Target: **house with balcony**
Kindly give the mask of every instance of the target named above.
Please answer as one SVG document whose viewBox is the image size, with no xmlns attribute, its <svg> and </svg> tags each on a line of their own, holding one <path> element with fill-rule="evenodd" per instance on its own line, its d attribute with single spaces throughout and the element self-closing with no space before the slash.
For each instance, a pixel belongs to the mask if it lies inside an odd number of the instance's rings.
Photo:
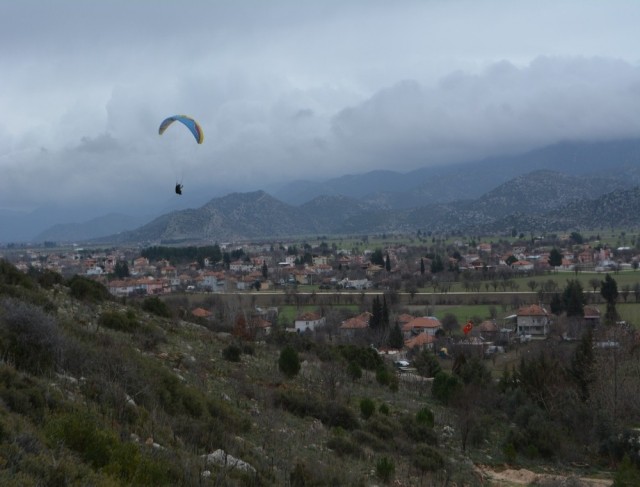
<svg viewBox="0 0 640 487">
<path fill-rule="evenodd" d="M 516 333 L 521 336 L 528 336 L 541 338 L 547 336 L 549 332 L 551 324 L 551 315 L 543 306 L 534 304 L 529 306 L 521 307 L 516 314 L 517 319 L 516 324 Z"/>
</svg>

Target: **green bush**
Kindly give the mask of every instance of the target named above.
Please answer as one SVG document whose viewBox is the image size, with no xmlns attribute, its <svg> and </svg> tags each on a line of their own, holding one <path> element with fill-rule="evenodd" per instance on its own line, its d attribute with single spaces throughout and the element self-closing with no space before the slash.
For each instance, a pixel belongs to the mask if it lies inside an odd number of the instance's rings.
<svg viewBox="0 0 640 487">
<path fill-rule="evenodd" d="M 297 353 L 291 346 L 287 346 L 281 351 L 278 363 L 279 369 L 287 378 L 291 378 L 295 377 L 298 373 L 301 367 L 299 358 Z"/>
<path fill-rule="evenodd" d="M 19 270 L 12 264 L 6 260 L 0 258 L 0 284 L 11 286 L 20 286 L 29 289 L 34 289 L 34 282 L 25 274 Z"/>
<path fill-rule="evenodd" d="M 363 369 L 371 371 L 375 371 L 382 365 L 384 365 L 384 360 L 380 356 L 376 350 L 370 347 L 360 347 L 352 345 L 344 345 L 339 347 L 339 350 L 342 356 L 349 362 L 354 362 Z"/>
<path fill-rule="evenodd" d="M 457 376 L 449 374 L 445 372 L 439 372 L 435 377 L 432 386 L 432 391 L 433 397 L 445 404 L 449 404 L 450 400 L 462 389 L 462 384 L 460 380 Z"/>
<path fill-rule="evenodd" d="M 107 288 L 100 283 L 85 277 L 76 275 L 67 281 L 67 285 L 69 288 L 72 296 L 80 300 L 94 302 L 100 302 L 110 300 L 111 296 Z"/>
<path fill-rule="evenodd" d="M 348 364 L 347 369 L 347 374 L 351 380 L 355 381 L 360 379 L 362 376 L 362 370 L 360 366 L 354 361 L 350 361 Z"/>
<path fill-rule="evenodd" d="M 405 434 L 413 441 L 433 445 L 437 445 L 437 437 L 432 425 L 423 422 L 419 422 L 416 417 L 408 414 L 400 416 L 399 421 Z"/>
<path fill-rule="evenodd" d="M 327 443 L 327 447 L 340 456 L 347 455 L 356 458 L 364 458 L 364 450 L 356 443 L 344 434 L 333 434 Z"/>
<path fill-rule="evenodd" d="M 515 462 L 517 455 L 517 451 L 513 443 L 509 442 L 505 444 L 504 443 L 502 450 L 504 456 L 506 461 L 511 464 Z"/>
<path fill-rule="evenodd" d="M 413 465 L 423 472 L 429 471 L 432 472 L 442 469 L 445 464 L 444 459 L 440 453 L 435 449 L 426 445 L 418 445 L 412 459 Z"/>
<path fill-rule="evenodd" d="M 132 311 L 127 311 L 126 313 L 114 311 L 105 311 L 100 316 L 98 322 L 99 326 L 119 331 L 128 332 L 134 332 L 140 325 Z"/>
<path fill-rule="evenodd" d="M 154 296 L 145 298 L 142 304 L 142 308 L 143 310 L 161 317 L 171 317 L 171 312 L 169 308 L 165 302 L 158 297 Z"/>
<path fill-rule="evenodd" d="M 375 403 L 369 398 L 363 398 L 360 402 L 360 408 L 361 416 L 366 420 L 372 416 L 375 411 Z"/>
<path fill-rule="evenodd" d="M 354 430 L 358 425 L 358 421 L 352 410 L 345 406 L 336 402 L 327 402 L 317 396 L 291 391 L 284 391 L 278 393 L 274 398 L 275 405 L 281 407 L 285 410 L 300 417 L 305 417 L 309 416 L 320 420 L 324 425 L 332 427 L 340 427 L 346 430 Z"/>
<path fill-rule="evenodd" d="M 640 471 L 636 465 L 625 455 L 614 476 L 614 480 L 613 487 L 634 487 L 640 485 Z"/>
<path fill-rule="evenodd" d="M 376 463 L 375 468 L 376 474 L 383 482 L 388 483 L 391 479 L 391 478 L 395 473 L 395 464 L 392 459 L 385 456 L 379 459 Z"/>
<path fill-rule="evenodd" d="M 376 380 L 380 385 L 387 386 L 391 383 L 392 372 L 385 366 L 381 364 L 376 370 Z"/>
<path fill-rule="evenodd" d="M 390 412 L 389 406 L 386 404 L 382 403 L 379 407 L 379 412 L 384 415 L 387 416 L 389 416 Z"/>
<path fill-rule="evenodd" d="M 425 425 L 429 427 L 433 428 L 434 424 L 434 415 L 432 411 L 426 407 L 422 407 L 416 414 L 416 421 L 418 424 Z"/>
<path fill-rule="evenodd" d="M 398 423 L 390 418 L 382 415 L 378 415 L 372 417 L 367 423 L 367 430 L 375 435 L 379 438 L 385 440 L 391 440 L 399 429 Z"/>
<path fill-rule="evenodd" d="M 231 362 L 240 362 L 241 350 L 237 345 L 231 344 L 223 349 L 222 354 L 224 359 Z"/>
<path fill-rule="evenodd" d="M 99 427 L 96 419 L 86 414 L 74 412 L 65 414 L 52 418 L 45 427 L 45 435 L 52 446 L 61 444 L 77 453 L 82 459 L 96 470 L 101 470 L 125 482 L 130 481 L 134 476 L 140 461 L 140 453 L 136 445 L 128 443 L 122 443 L 114 432 Z"/>
</svg>

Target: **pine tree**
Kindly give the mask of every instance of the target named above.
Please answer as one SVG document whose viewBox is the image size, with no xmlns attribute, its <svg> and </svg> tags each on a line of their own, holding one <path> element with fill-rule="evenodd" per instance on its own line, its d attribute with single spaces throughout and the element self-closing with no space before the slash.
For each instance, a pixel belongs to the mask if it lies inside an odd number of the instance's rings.
<svg viewBox="0 0 640 487">
<path fill-rule="evenodd" d="M 397 321 L 394 326 L 391 330 L 389 335 L 388 342 L 389 347 L 397 349 L 401 349 L 404 344 L 402 333 Z"/>
<path fill-rule="evenodd" d="M 605 318 L 605 322 L 608 324 L 613 324 L 618 318 L 616 307 L 616 302 L 618 295 L 617 282 L 608 274 L 607 274 L 604 281 L 601 282 L 600 293 L 607 303 Z"/>
</svg>

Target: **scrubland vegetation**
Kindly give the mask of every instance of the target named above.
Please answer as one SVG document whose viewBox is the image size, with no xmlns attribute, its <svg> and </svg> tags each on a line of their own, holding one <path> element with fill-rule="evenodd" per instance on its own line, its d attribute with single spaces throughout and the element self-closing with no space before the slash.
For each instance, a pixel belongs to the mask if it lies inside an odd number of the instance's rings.
<svg viewBox="0 0 640 487">
<path fill-rule="evenodd" d="M 183 321 L 176 309 L 154 297 L 126 304 L 113 300 L 101 285 L 80 276 L 67 280 L 51 272 L 25 274 L 0 260 L 0 485 L 35 485 L 281 485 L 304 486 L 343 485 L 486 485 L 486 471 L 511 467 L 562 473 L 564 483 L 539 480 L 539 485 L 586 485 L 586 477 L 609 479 L 617 485 L 640 484 L 640 403 L 640 352 L 633 330 L 606 324 L 572 342 L 552 340 L 530 343 L 510 352 L 510 361 L 495 362 L 462 352 L 444 360 L 425 350 L 411 357 L 414 371 L 400 373 L 371 347 L 313 339 L 277 328 L 261 342 L 211 323 Z M 615 338 L 616 348 L 593 347 L 604 336 Z"/>
</svg>

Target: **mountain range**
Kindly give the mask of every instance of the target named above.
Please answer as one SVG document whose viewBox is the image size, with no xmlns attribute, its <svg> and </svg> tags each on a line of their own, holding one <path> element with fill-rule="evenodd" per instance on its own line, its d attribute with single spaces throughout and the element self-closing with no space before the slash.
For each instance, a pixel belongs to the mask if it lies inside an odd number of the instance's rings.
<svg viewBox="0 0 640 487">
<path fill-rule="evenodd" d="M 201 207 L 166 213 L 141 226 L 136 226 L 135 219 L 122 216 L 108 219 L 94 219 L 82 224 L 51 227 L 37 235 L 36 241 L 73 241 L 92 240 L 105 243 L 126 244 L 218 242 L 304 236 L 430 231 L 435 232 L 499 232 L 515 229 L 519 231 L 558 231 L 619 226 L 632 227 L 638 223 L 640 212 L 640 139 L 618 141 L 562 143 L 526 153 L 448 166 L 422 168 L 413 172 L 374 171 L 358 175 L 347 175 L 321 182 L 297 181 L 285 184 L 270 194 L 264 191 L 230 194 L 212 199 Z"/>
</svg>

